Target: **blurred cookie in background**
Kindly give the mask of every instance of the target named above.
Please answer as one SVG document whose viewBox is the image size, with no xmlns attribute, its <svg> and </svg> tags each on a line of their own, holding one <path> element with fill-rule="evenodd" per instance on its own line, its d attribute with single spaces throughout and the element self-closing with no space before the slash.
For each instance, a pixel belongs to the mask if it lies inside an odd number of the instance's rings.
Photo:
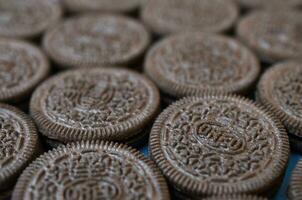
<svg viewBox="0 0 302 200">
<path fill-rule="evenodd" d="M 229 30 L 233 25 L 237 19 L 239 13 L 237 5 L 231 0 L 149 0 L 144 7 L 141 12 L 141 19 L 155 34 L 160 35 L 170 34 L 178 32 L 193 31 L 199 31 L 215 33 L 219 32 L 223 32 Z"/>
</svg>

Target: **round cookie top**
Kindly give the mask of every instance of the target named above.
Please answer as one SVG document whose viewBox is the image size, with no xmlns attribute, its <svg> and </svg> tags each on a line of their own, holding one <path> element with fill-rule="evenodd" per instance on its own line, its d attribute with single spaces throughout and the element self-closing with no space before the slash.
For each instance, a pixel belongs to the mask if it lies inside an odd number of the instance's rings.
<svg viewBox="0 0 302 200">
<path fill-rule="evenodd" d="M 289 154 L 289 148 L 288 137 L 282 125 L 274 119 L 273 115 L 265 111 L 250 101 L 242 98 L 232 96 L 210 95 L 205 95 L 198 97 L 189 97 L 176 102 L 167 108 L 157 119 L 152 129 L 150 136 L 150 145 L 151 155 L 170 183 L 183 192 L 183 193 L 201 195 L 215 195 L 241 193 L 263 193 L 273 186 L 285 170 Z"/>
<path fill-rule="evenodd" d="M 290 182 L 288 192 L 288 198 L 291 200 L 296 200 L 301 199 L 302 195 L 302 161 L 300 160 L 297 164 L 293 172 L 292 171 L 292 176 Z"/>
<path fill-rule="evenodd" d="M 5 37 L 31 38 L 36 36 L 40 34 L 51 26 L 58 22 L 62 15 L 62 9 L 59 3 L 55 0 L 0 0 L 0 7 L 1 11 L 0 16 L 0 36 Z"/>
<path fill-rule="evenodd" d="M 108 199 L 144 199 L 149 200 L 156 199 L 161 200 L 169 199 L 169 192 L 165 181 L 160 172 L 153 163 L 136 150 L 121 144 L 101 141 L 88 142 L 74 143 L 59 147 L 43 155 L 33 162 L 23 173 L 19 179 L 13 193 L 13 200 L 25 199 L 30 200 L 50 198 L 48 199 L 87 199 L 91 200 Z"/>
<path fill-rule="evenodd" d="M 90 11 L 115 12 L 129 12 L 133 11 L 138 8 L 141 4 L 142 0 L 64 0 L 64 3 L 68 9 L 75 12 Z"/>
<path fill-rule="evenodd" d="M 51 58 L 63 67 L 75 67 L 101 65 L 112 65 L 127 64 L 135 59 L 142 54 L 147 47 L 150 39 L 149 34 L 142 24 L 132 19 L 123 16 L 102 14 L 88 14 L 76 17 L 67 20 L 48 31 L 43 41 L 43 44 L 47 52 Z"/>
<path fill-rule="evenodd" d="M 50 69 L 48 61 L 44 54 L 36 47 L 26 42 L 18 40 L 4 39 L 0 39 L 0 102 L 13 102 L 20 101 L 28 96 L 32 91 L 48 74 Z"/>
<path fill-rule="evenodd" d="M 290 133 L 294 134 L 297 136 L 302 137 L 302 107 L 301 103 L 302 95 L 302 66 L 301 62 L 295 61 L 288 61 L 276 65 L 271 68 L 264 74 L 259 83 L 258 88 L 258 92 L 257 96 L 260 102 L 264 104 L 268 107 L 272 107 L 276 114 L 282 121 L 288 129 Z"/>
<path fill-rule="evenodd" d="M 240 39 L 257 52 L 262 59 L 267 62 L 276 62 L 282 60 L 293 58 L 298 58 L 302 56 L 302 34 L 301 30 L 302 24 L 302 13 L 298 11 L 284 9 L 286 10 L 268 10 L 256 11 L 243 18 L 239 23 L 237 29 L 237 33 Z"/>
<path fill-rule="evenodd" d="M 266 0 L 268 1 L 262 0 L 237 0 L 240 5 L 245 8 L 268 8 L 285 7 L 297 7 L 302 5 L 302 0 Z"/>
<path fill-rule="evenodd" d="M 150 27 L 152 31 L 160 35 L 167 34 L 171 34 L 176 32 L 191 31 L 220 32 L 225 31 L 230 28 L 238 17 L 238 9 L 236 5 L 233 1 L 229 0 L 164 0 L 166 1 L 158 0 L 153 0 L 147 2 L 142 11 L 141 16 L 142 20 Z"/>
<path fill-rule="evenodd" d="M 148 75 L 159 87 L 164 93 L 174 97 L 179 97 L 203 94 L 207 90 L 211 90 L 224 92 L 243 93 L 255 82 L 260 72 L 260 67 L 257 58 L 246 48 L 238 42 L 232 39 L 222 36 L 197 33 L 186 33 L 168 37 L 154 46 L 148 53 L 145 64 L 145 71 Z"/>
<path fill-rule="evenodd" d="M 126 140 L 138 133 L 155 117 L 159 108 L 159 92 L 152 82 L 140 74 L 124 69 L 114 69 L 91 68 L 68 71 L 55 76 L 42 84 L 33 94 L 30 105 L 30 111 L 41 133 L 52 139 L 58 140 L 62 142 L 67 142 L 81 140 L 92 140 L 96 139 L 113 140 Z"/>
<path fill-rule="evenodd" d="M 18 176 L 27 165 L 33 158 L 36 153 L 38 146 L 38 138 L 34 124 L 31 119 L 22 112 L 15 108 L 11 106 L 4 104 L 0 104 L 0 192 L 9 189 L 15 182 Z"/>
</svg>

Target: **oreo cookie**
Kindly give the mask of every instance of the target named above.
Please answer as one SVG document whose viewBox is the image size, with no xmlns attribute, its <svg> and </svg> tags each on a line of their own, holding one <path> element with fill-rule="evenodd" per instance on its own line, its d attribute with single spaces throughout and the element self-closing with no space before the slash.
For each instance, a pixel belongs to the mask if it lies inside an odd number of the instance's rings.
<svg viewBox="0 0 302 200">
<path fill-rule="evenodd" d="M 236 0 L 242 7 L 247 9 L 254 8 L 278 8 L 291 7 L 293 8 L 302 6 L 302 0 L 264 0 Z"/>
<path fill-rule="evenodd" d="M 63 0 L 64 4 L 67 8 L 69 10 L 73 12 L 89 12 L 93 11 L 104 12 L 114 12 L 125 13 L 129 13 L 138 9 L 142 3 L 142 0 Z"/>
<path fill-rule="evenodd" d="M 227 195 L 223 196 L 217 196 L 205 199 L 206 200 L 269 200 L 266 198 L 257 196 L 247 195 Z"/>
<path fill-rule="evenodd" d="M 147 1 L 146 5 L 142 8 L 141 17 L 144 22 L 155 34 L 160 35 L 170 34 L 178 32 L 193 31 L 199 31 L 215 33 L 219 32 L 223 32 L 229 30 L 233 25 L 237 19 L 239 13 L 237 5 L 231 0 L 164 0 L 166 1 L 158 0 L 154 0 L 150 1 Z"/>
<path fill-rule="evenodd" d="M 176 102 L 167 108 L 157 119 L 152 129 L 149 142 L 151 156 L 159 167 L 166 178 L 175 191 L 187 196 L 187 198 L 198 198 L 216 195 L 250 194 L 269 195 L 282 180 L 289 156 L 289 148 L 288 137 L 281 123 L 266 109 L 255 104 L 251 101 L 241 97 L 226 95 L 204 94 L 203 96 L 197 97 L 188 97 Z"/>
<path fill-rule="evenodd" d="M 163 199 L 161 200 L 169 199 L 169 194 L 166 183 L 160 172 L 153 163 L 137 151 L 122 144 L 107 142 L 95 142 L 84 142 L 72 144 L 55 149 L 43 155 L 33 162 L 23 173 L 19 179 L 13 193 L 12 200 L 19 200 L 24 199 L 35 200 L 48 198 L 53 199 L 151 199 Z"/>
<path fill-rule="evenodd" d="M 292 174 L 292 175 L 289 186 L 288 193 L 288 199 L 291 200 L 296 200 L 301 199 L 302 195 L 302 161 L 300 160 L 297 164 Z"/>
<path fill-rule="evenodd" d="M 302 141 L 302 108 L 301 104 L 302 90 L 302 66 L 301 62 L 297 61 L 288 61 L 276 65 L 269 69 L 263 76 L 260 81 L 258 86 L 257 97 L 258 101 L 265 105 L 265 106 L 269 108 L 280 118 L 290 135 L 291 147 L 295 150 L 302 152 L 302 147 L 301 149 Z"/>
<path fill-rule="evenodd" d="M 14 185 L 18 177 L 22 171 L 34 158 L 39 152 L 39 148 L 38 137 L 35 126 L 31 119 L 22 112 L 16 108 L 5 104 L 0 104 L 0 197 L 4 198 L 10 195 L 10 191 Z"/>
<path fill-rule="evenodd" d="M 85 67 L 99 65 L 128 65 L 134 62 L 142 55 L 149 44 L 150 40 L 149 34 L 145 28 L 145 27 L 135 20 L 124 16 L 101 14 L 87 14 L 68 19 L 47 32 L 44 38 L 43 43 L 45 49 L 49 56 L 57 63 L 60 68 L 66 68 Z"/>
<path fill-rule="evenodd" d="M 1 17 L 0 24 L 0 37 L 26 38 L 33 38 L 40 35 L 47 29 L 57 23 L 60 19 L 62 15 L 62 9 L 60 3 L 56 0 L 0 0 Z"/>
<path fill-rule="evenodd" d="M 50 69 L 48 61 L 45 55 L 36 47 L 26 42 L 20 40 L 6 39 L 0 39 L 0 102 L 4 102 L 8 103 L 19 104 L 27 100 L 36 86 L 44 79 L 46 78 L 49 73 Z"/>
<path fill-rule="evenodd" d="M 32 97 L 30 104 L 30 112 L 37 125 L 39 130 L 44 136 L 62 143 L 84 140 L 98 140 L 96 139 L 129 142 L 135 140 L 139 140 L 143 135 L 148 134 L 147 130 L 149 125 L 157 114 L 159 110 L 160 102 L 159 92 L 153 83 L 143 76 L 135 72 L 121 68 L 117 69 L 101 68 L 97 68 L 70 70 L 59 74 L 51 78 L 38 87 Z"/>
<path fill-rule="evenodd" d="M 302 54 L 302 42 L 301 37 L 302 17 L 302 13 L 296 10 L 280 9 L 268 9 L 266 10 L 256 11 L 242 18 L 238 25 L 237 30 L 237 34 L 239 38 L 256 52 L 261 58 L 265 62 L 272 63 L 284 60 L 297 58 L 301 58 Z"/>
<path fill-rule="evenodd" d="M 174 35 L 162 40 L 151 48 L 147 55 L 144 68 L 146 74 L 156 83 L 163 93 L 163 99 L 167 102 L 172 102 L 182 97 L 189 96 L 201 95 L 208 91 L 217 91 L 223 93 L 233 93 L 244 94 L 248 93 L 253 86 L 260 72 L 259 62 L 252 52 L 236 41 L 230 38 L 223 36 L 206 34 L 198 32 L 189 33 Z"/>
</svg>

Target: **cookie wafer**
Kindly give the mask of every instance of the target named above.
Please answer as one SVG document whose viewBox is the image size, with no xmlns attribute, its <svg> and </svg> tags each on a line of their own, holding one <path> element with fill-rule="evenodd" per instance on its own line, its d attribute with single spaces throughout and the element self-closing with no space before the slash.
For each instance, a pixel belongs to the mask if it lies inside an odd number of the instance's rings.
<svg viewBox="0 0 302 200">
<path fill-rule="evenodd" d="M 12 200 L 17 200 L 26 199 L 31 200 L 48 198 L 53 199 L 127 199 L 152 199 L 164 200 L 169 199 L 169 194 L 166 183 L 160 172 L 153 163 L 136 150 L 117 143 L 92 141 L 94 142 L 83 142 L 70 144 L 66 146 L 57 148 L 43 155 L 33 162 L 23 173 L 19 179 L 13 193 Z"/>
<path fill-rule="evenodd" d="M 19 175 L 22 171 L 31 161 L 39 152 L 39 147 L 38 138 L 35 126 L 31 119 L 25 114 L 14 107 L 4 104 L 0 104 L 0 196 L 8 196 L 17 179 Z"/>
<path fill-rule="evenodd" d="M 257 53 L 259 57 L 261 57 L 262 61 L 272 63 L 284 60 L 296 58 L 301 58 L 302 54 L 302 35 L 301 31 L 302 23 L 302 13 L 296 10 L 280 9 L 271 9 L 267 10 L 256 11 L 242 18 L 238 25 L 237 30 L 237 34 L 239 38 Z"/>
<path fill-rule="evenodd" d="M 223 196 L 219 196 L 211 197 L 204 200 L 269 200 L 266 198 L 257 196 L 247 195 L 225 195 Z"/>
<path fill-rule="evenodd" d="M 263 76 L 260 81 L 258 86 L 257 97 L 259 102 L 272 109 L 276 116 L 280 118 L 287 130 L 290 134 L 292 146 L 295 150 L 302 152 L 302 148 L 298 147 L 302 145 L 302 109 L 301 105 L 302 89 L 302 66 L 301 62 L 297 61 L 288 61 L 276 65 L 269 69 Z"/>
<path fill-rule="evenodd" d="M 41 51 L 41 50 L 31 44 L 21 40 L 5 39 L 1 38 L 0 41 L 0 102 L 12 103 L 16 104 L 27 100 L 36 86 L 44 79 L 46 78 L 49 73 L 50 69 L 48 61 L 45 55 Z"/>
<path fill-rule="evenodd" d="M 133 19 L 123 16 L 104 14 L 86 14 L 80 16 L 74 17 L 59 24 L 47 32 L 43 40 L 43 44 L 44 48 L 53 61 L 57 63 L 59 68 L 67 68 L 84 67 L 100 65 L 108 66 L 109 65 L 127 65 L 132 63 L 140 57 L 148 46 L 150 41 L 149 34 L 143 25 Z"/>
<path fill-rule="evenodd" d="M 179 34 L 175 36 L 171 36 L 161 41 L 153 46 L 147 55 L 144 68 L 145 72 L 158 86 L 163 94 L 163 99 L 170 101 L 176 100 L 182 97 L 200 95 L 207 91 L 218 91 L 224 93 L 232 93 L 245 94 L 249 92 L 257 78 L 260 72 L 259 62 L 252 52 L 235 40 L 224 36 L 216 35 L 211 35 L 198 32 L 193 33 Z"/>
<path fill-rule="evenodd" d="M 128 13 L 134 11 L 140 7 L 142 0 L 63 0 L 64 4 L 67 8 L 69 10 L 73 12 L 89 12 L 93 11 L 102 12 L 115 12 Z"/>
<path fill-rule="evenodd" d="M 185 98 L 176 102 L 167 108 L 157 119 L 152 129 L 149 142 L 151 155 L 173 188 L 191 198 L 198 198 L 215 195 L 243 193 L 268 195 L 270 191 L 275 189 L 276 183 L 280 183 L 287 164 L 289 153 L 288 137 L 281 123 L 267 110 L 246 99 L 241 97 L 210 94 L 205 94 L 200 97 L 191 97 Z"/>
<path fill-rule="evenodd" d="M 298 200 L 302 199 L 302 161 L 300 160 L 297 164 L 292 174 L 289 186 L 288 192 L 288 196 L 289 200 Z"/>
<path fill-rule="evenodd" d="M 144 76 L 132 71 L 120 68 L 97 68 L 70 70 L 59 74 L 48 80 L 38 87 L 32 97 L 30 104 L 30 112 L 36 123 L 40 132 L 45 136 L 63 143 L 84 140 L 94 140 L 99 139 L 106 140 L 123 141 L 125 142 L 134 138 L 139 138 L 146 133 L 146 129 L 158 112 L 160 104 L 159 93 L 154 84 Z"/>
<path fill-rule="evenodd" d="M 62 15 L 62 11 L 61 4 L 56 0 L 0 0 L 0 7 L 1 11 L 0 20 L 0 37 L 24 38 L 28 38 L 30 39 L 40 35 L 47 29 L 57 23 L 60 19 Z"/>
<path fill-rule="evenodd" d="M 199 31 L 208 32 L 212 33 L 223 32 L 231 28 L 238 16 L 238 9 L 236 5 L 233 1 L 229 0 L 182 0 L 153 0 L 147 2 L 142 11 L 141 17 L 144 22 L 155 34 L 160 35 L 170 34 L 179 32 L 192 31 Z"/>
<path fill-rule="evenodd" d="M 246 9 L 253 8 L 278 8 L 291 7 L 293 8 L 302 6 L 302 0 L 235 0 L 244 8 L 248 8 Z"/>
</svg>

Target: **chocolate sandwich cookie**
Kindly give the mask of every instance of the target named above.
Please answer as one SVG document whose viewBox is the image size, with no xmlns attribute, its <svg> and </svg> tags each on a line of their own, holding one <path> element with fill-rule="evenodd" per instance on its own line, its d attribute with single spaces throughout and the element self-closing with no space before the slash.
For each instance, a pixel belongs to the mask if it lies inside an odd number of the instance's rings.
<svg viewBox="0 0 302 200">
<path fill-rule="evenodd" d="M 199 33 L 187 33 L 169 37 L 156 44 L 148 53 L 145 63 L 144 69 L 147 75 L 156 83 L 163 93 L 163 99 L 168 99 L 168 101 L 173 101 L 182 97 L 200 95 L 207 91 L 217 91 L 225 93 L 235 93 L 244 94 L 248 92 L 251 88 L 256 80 L 260 72 L 260 67 L 257 58 L 246 48 L 238 42 L 230 38 L 222 36 Z"/>
<path fill-rule="evenodd" d="M 49 64 L 47 59 L 43 53 L 36 47 L 26 42 L 20 40 L 6 39 L 0 39 L 0 102 L 3 102 L 16 104 L 24 101 L 29 97 L 31 93 L 34 89 L 42 80 L 46 78 L 50 70 Z"/>
<path fill-rule="evenodd" d="M 293 8 L 302 6 L 302 0 L 235 0 L 244 8 L 248 8 L 246 9 L 253 8 L 278 8 L 291 7 Z"/>
<path fill-rule="evenodd" d="M 19 175 L 22 171 L 32 160 L 38 154 L 39 148 L 38 142 L 38 138 L 34 124 L 31 119 L 22 112 L 16 108 L 5 104 L 0 104 L 0 197 L 9 196 L 10 192 L 16 181 Z"/>
<path fill-rule="evenodd" d="M 72 144 L 52 150 L 35 160 L 23 173 L 19 179 L 13 193 L 12 200 L 21 200 L 26 199 L 30 200 L 51 199 L 87 199 L 91 200 L 108 199 L 152 199 L 164 200 L 169 199 L 169 194 L 166 183 L 160 172 L 156 167 L 153 162 L 145 158 L 142 154 L 135 150 L 122 144 L 107 142 L 95 142 L 84 142 Z"/>
<path fill-rule="evenodd" d="M 297 164 L 292 174 L 289 186 L 288 193 L 288 199 L 291 200 L 301 200 L 302 198 L 302 160 L 300 160 Z"/>
<path fill-rule="evenodd" d="M 159 35 L 172 34 L 172 33 L 189 31 L 218 32 L 222 32 L 230 29 L 236 20 L 238 16 L 238 8 L 235 3 L 231 0 L 164 0 L 153 0 L 147 2 L 143 9 L 141 13 L 141 17 L 145 24 L 155 33 Z"/>
<path fill-rule="evenodd" d="M 302 54 L 302 34 L 301 30 L 302 24 L 302 14 L 300 11 L 283 9 L 279 10 L 273 9 L 275 10 L 267 10 L 257 11 L 253 12 L 242 19 L 239 23 L 237 29 L 237 34 L 239 38 L 256 52 L 261 58 L 265 62 L 275 62 L 288 59 L 297 58 L 301 58 Z"/>
<path fill-rule="evenodd" d="M 283 63 L 278 64 L 269 69 L 263 76 L 260 81 L 258 86 L 257 97 L 258 100 L 267 107 L 271 108 L 275 115 L 279 117 L 290 134 L 290 139 L 293 149 L 297 150 L 302 152 L 302 112 L 301 97 L 302 99 L 302 66 L 301 62 L 297 61 L 288 61 Z"/>
<path fill-rule="evenodd" d="M 203 200 L 269 200 L 266 198 L 257 196 L 247 195 L 226 195 L 222 196 L 217 196 L 205 199 Z"/>
<path fill-rule="evenodd" d="M 48 31 L 43 41 L 44 48 L 52 59 L 62 68 L 68 68 L 85 66 L 106 65 L 125 65 L 135 61 L 140 56 L 141 56 L 147 47 L 150 39 L 149 34 L 143 25 L 133 19 L 117 15 L 88 14 L 72 18 L 65 21 Z"/>
<path fill-rule="evenodd" d="M 0 16 L 0 37 L 29 38 L 33 38 L 39 35 L 47 29 L 57 23 L 60 19 L 62 15 L 62 9 L 60 3 L 56 0 L 0 0 L 0 7 L 1 11 Z"/>
<path fill-rule="evenodd" d="M 132 71 L 120 68 L 119 69 L 101 68 L 95 68 L 70 70 L 57 75 L 40 85 L 34 93 L 31 100 L 30 107 L 30 112 L 36 123 L 40 132 L 45 136 L 62 143 L 84 140 L 94 140 L 98 139 L 120 141 L 126 142 L 141 138 L 145 134 L 147 134 L 146 129 L 153 120 L 159 110 L 160 103 L 159 93 L 154 84 L 142 75 Z"/>
<path fill-rule="evenodd" d="M 203 96 L 197 97 L 188 97 L 176 102 L 167 108 L 157 119 L 152 129 L 149 140 L 151 156 L 155 161 L 173 188 L 178 192 L 186 195 L 191 198 L 197 198 L 216 195 L 244 193 L 252 194 L 267 195 L 270 191 L 275 189 L 276 183 L 280 183 L 287 164 L 289 153 L 288 137 L 282 125 L 270 112 L 263 108 L 244 98 L 233 96 L 229 96 L 205 94 Z"/>
<path fill-rule="evenodd" d="M 69 10 L 73 12 L 86 12 L 90 11 L 107 12 L 113 12 L 128 13 L 134 11 L 140 7 L 142 0 L 63 0 L 64 4 L 67 8 Z"/>
</svg>

